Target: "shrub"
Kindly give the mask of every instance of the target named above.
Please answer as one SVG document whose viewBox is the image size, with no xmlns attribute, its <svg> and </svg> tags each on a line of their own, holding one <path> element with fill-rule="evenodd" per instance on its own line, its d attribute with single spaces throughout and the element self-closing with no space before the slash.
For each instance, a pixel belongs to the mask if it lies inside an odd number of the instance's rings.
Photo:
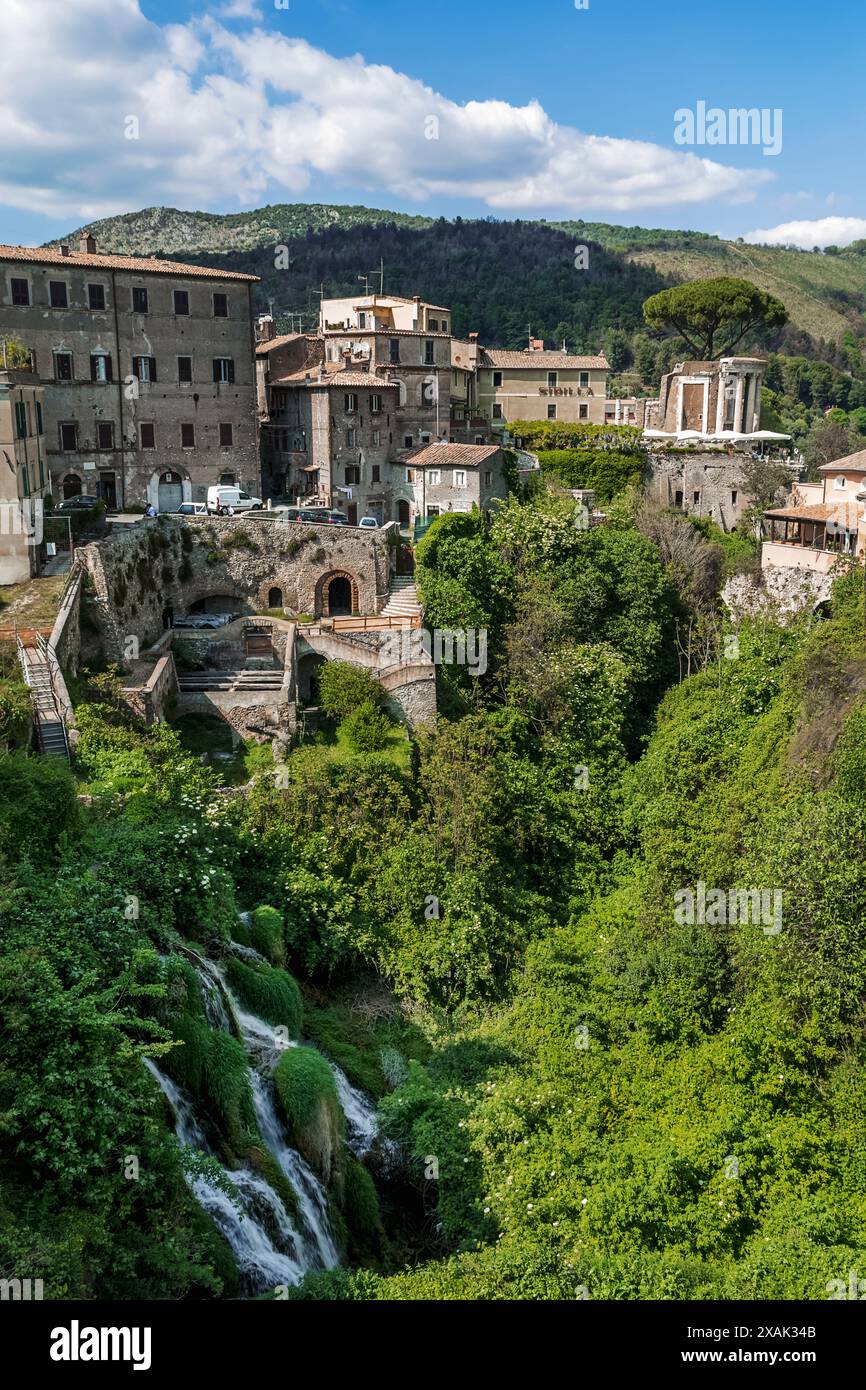
<svg viewBox="0 0 866 1390">
<path fill-rule="evenodd" d="M 343 1211 L 350 1238 L 350 1258 L 353 1263 L 367 1261 L 377 1256 L 381 1249 L 384 1233 L 377 1192 L 370 1174 L 354 1156 L 350 1155 L 346 1162 Z"/>
<path fill-rule="evenodd" d="M 35 863 L 52 855 L 61 837 L 74 834 L 79 828 L 79 811 L 75 787 L 67 765 L 52 760 L 29 758 L 21 753 L 0 754 L 0 855 L 12 863 L 27 854 Z"/>
<path fill-rule="evenodd" d="M 344 720 L 341 726 L 351 746 L 358 752 L 374 752 L 380 750 L 387 744 L 391 727 L 388 717 L 370 701 L 365 701 Z"/>
<path fill-rule="evenodd" d="M 298 1149 L 327 1183 L 342 1181 L 344 1121 L 331 1068 L 323 1056 L 308 1046 L 288 1049 L 278 1062 L 274 1071 L 274 1078 L 279 1105 Z"/>
<path fill-rule="evenodd" d="M 378 707 L 383 697 L 382 689 L 369 672 L 346 662 L 328 662 L 320 668 L 319 675 L 320 702 L 327 715 L 338 720 L 344 719 L 361 705 L 368 703 Z"/>
<path fill-rule="evenodd" d="M 285 1027 L 293 1040 L 299 1037 L 302 1031 L 303 1007 L 300 991 L 296 982 L 287 972 L 262 965 L 248 965 L 231 957 L 226 963 L 226 973 L 231 987 L 249 1010 L 276 1027 Z"/>
<path fill-rule="evenodd" d="M 286 958 L 283 930 L 283 920 L 279 911 L 271 906 L 261 906 L 251 915 L 250 938 L 252 946 L 273 965 L 280 967 L 285 966 Z"/>
</svg>

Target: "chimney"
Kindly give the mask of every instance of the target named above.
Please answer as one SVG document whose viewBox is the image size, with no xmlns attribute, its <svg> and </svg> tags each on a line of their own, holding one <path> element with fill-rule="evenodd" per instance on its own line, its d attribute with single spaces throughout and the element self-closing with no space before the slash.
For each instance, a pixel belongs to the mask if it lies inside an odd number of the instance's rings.
<svg viewBox="0 0 866 1390">
<path fill-rule="evenodd" d="M 544 352 L 544 340 L 530 338 L 529 349 L 530 352 Z"/>
<path fill-rule="evenodd" d="M 65 257 L 68 257 L 70 253 L 69 246 L 65 244 L 61 244 L 60 249 L 60 254 Z"/>
<path fill-rule="evenodd" d="M 471 343 L 477 343 L 479 335 L 478 332 L 470 332 L 468 335 L 468 341 Z"/>
<path fill-rule="evenodd" d="M 256 343 L 262 343 L 267 342 L 273 339 L 275 335 L 275 328 L 273 316 L 268 315 L 261 315 L 256 319 L 255 332 Z"/>
<path fill-rule="evenodd" d="M 81 235 L 79 242 L 79 252 L 82 254 L 87 254 L 91 255 L 96 254 L 97 245 L 96 240 L 90 232 L 86 232 Z"/>
</svg>

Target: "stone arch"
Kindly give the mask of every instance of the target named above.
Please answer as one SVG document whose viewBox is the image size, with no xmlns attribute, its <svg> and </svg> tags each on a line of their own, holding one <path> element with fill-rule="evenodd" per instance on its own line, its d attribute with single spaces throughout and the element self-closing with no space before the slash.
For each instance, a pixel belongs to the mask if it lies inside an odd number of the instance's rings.
<svg viewBox="0 0 866 1390">
<path fill-rule="evenodd" d="M 76 473 L 70 472 L 63 477 L 62 484 L 63 500 L 81 495 L 83 491 L 82 481 L 80 476 Z"/>
<path fill-rule="evenodd" d="M 168 483 L 168 478 L 179 481 L 181 492 L 181 501 L 192 501 L 192 484 L 188 473 L 184 469 L 175 468 L 173 469 L 165 469 L 152 473 L 147 488 L 147 502 L 160 511 L 160 495 L 161 483 L 165 487 L 173 485 L 177 487 L 177 482 Z"/>
<path fill-rule="evenodd" d="M 274 585 L 269 588 L 267 598 L 267 609 L 282 608 L 284 605 L 282 589 L 278 586 Z"/>
<path fill-rule="evenodd" d="M 359 595 L 357 579 L 346 570 L 331 570 L 317 581 L 315 593 L 315 616 L 332 617 L 334 607 L 338 606 L 341 613 L 357 614 L 359 610 Z M 340 598 L 339 604 L 337 600 L 338 594 Z"/>
</svg>

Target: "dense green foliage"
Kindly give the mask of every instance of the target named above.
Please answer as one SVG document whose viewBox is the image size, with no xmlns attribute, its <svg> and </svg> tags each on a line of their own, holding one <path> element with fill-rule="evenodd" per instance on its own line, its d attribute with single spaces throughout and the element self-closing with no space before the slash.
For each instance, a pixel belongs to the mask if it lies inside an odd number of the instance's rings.
<svg viewBox="0 0 866 1390">
<path fill-rule="evenodd" d="M 836 580 L 828 619 L 747 620 L 732 634 L 718 603 L 718 585 L 746 542 L 658 510 L 633 490 L 610 500 L 607 525 L 585 530 L 561 488 L 504 503 L 489 527 L 477 513 L 439 517 L 416 548 L 417 573 L 430 627 L 486 630 L 487 670 L 440 667 L 440 718 L 413 734 L 410 765 L 371 750 L 327 762 L 316 745 L 292 750 L 282 778 L 263 768 L 248 794 L 228 797 L 170 726 L 143 727 L 125 710 L 113 677 L 84 683 L 76 774 L 40 758 L 0 752 L 0 1275 L 45 1277 L 51 1297 L 234 1297 L 239 1282 L 226 1246 L 188 1188 L 191 1158 L 142 1059 L 151 1058 L 192 1100 L 222 1165 L 260 1171 L 292 1207 L 293 1192 L 261 1140 L 247 1054 L 234 1026 L 218 1022 L 223 977 L 240 1007 L 289 1035 L 273 1076 L 286 1131 L 327 1186 L 347 1267 L 306 1280 L 299 1298 L 817 1298 L 866 1258 L 866 1168 L 863 1161 L 866 866 L 866 678 L 862 570 Z M 378 1101 L 399 1176 L 350 1157 L 330 1057 Z M 780 931 L 764 921 L 677 916 L 677 895 L 699 885 L 779 895 Z M 336 669 L 333 712 L 347 722 L 364 706 L 364 685 Z M 685 625 L 709 634 L 699 658 L 683 668 L 678 645 Z"/>
</svg>

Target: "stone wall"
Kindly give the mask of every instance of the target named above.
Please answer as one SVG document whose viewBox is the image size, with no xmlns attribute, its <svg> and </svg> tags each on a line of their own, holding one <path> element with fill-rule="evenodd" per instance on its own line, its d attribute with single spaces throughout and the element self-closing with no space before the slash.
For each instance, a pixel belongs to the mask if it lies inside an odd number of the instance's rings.
<svg viewBox="0 0 866 1390">
<path fill-rule="evenodd" d="M 709 517 L 725 531 L 733 530 L 750 500 L 744 488 L 742 468 L 752 460 L 750 454 L 735 450 L 685 449 L 654 451 L 650 455 L 650 469 L 653 487 L 659 500 L 667 506 L 679 505 L 685 514 Z"/>
<path fill-rule="evenodd" d="M 770 566 L 761 570 L 758 576 L 735 575 L 724 587 L 721 595 L 734 623 L 745 617 L 759 616 L 783 622 L 801 613 L 814 610 L 829 599 L 836 575 L 803 570 Z"/>
<path fill-rule="evenodd" d="M 73 676 L 77 674 L 81 648 L 81 632 L 80 621 L 82 592 L 85 572 L 82 566 L 75 571 L 75 577 L 70 580 L 64 594 L 51 635 L 50 644 L 54 650 L 61 667 Z"/>
<path fill-rule="evenodd" d="M 391 549 L 386 536 L 370 530 L 280 522 L 264 514 L 195 520 L 161 518 L 115 532 L 108 538 L 78 551 L 92 578 L 95 596 L 94 613 L 101 629 L 107 660 L 122 662 L 128 658 L 131 637 L 144 649 L 160 637 L 170 613 L 184 613 L 197 603 L 217 597 L 225 598 L 227 607 L 250 614 L 270 607 L 271 590 L 280 589 L 281 604 L 292 613 L 322 614 L 332 574 L 350 578 L 359 613 L 373 615 L 382 609 L 390 588 Z"/>
<path fill-rule="evenodd" d="M 178 693 L 177 673 L 171 652 L 159 658 L 149 679 L 144 686 L 124 688 L 124 695 L 133 712 L 149 726 L 165 719 L 170 705 L 176 700 Z"/>
</svg>

